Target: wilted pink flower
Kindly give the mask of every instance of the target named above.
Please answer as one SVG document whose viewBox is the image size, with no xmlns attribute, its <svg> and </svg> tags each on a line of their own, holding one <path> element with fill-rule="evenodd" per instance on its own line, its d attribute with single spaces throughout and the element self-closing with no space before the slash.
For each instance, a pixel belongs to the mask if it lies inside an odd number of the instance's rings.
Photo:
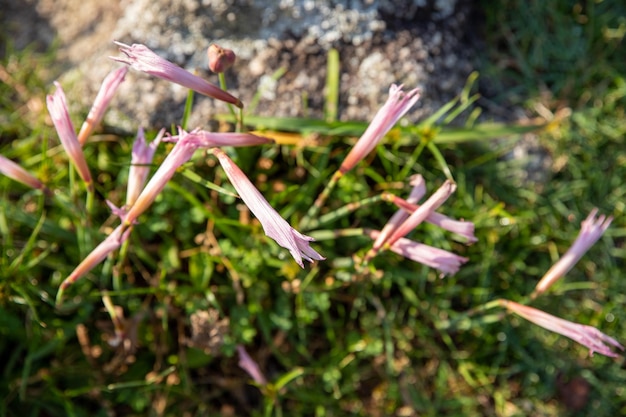
<svg viewBox="0 0 626 417">
<path fill-rule="evenodd" d="M 68 156 L 76 168 L 78 173 L 86 184 L 88 189 L 93 190 L 92 178 L 80 144 L 78 140 L 70 117 L 65 95 L 59 83 L 55 82 L 57 89 L 54 94 L 47 96 L 47 106 L 61 142 Z"/>
<path fill-rule="evenodd" d="M 533 298 L 543 293 L 561 277 L 567 273 L 580 259 L 595 242 L 601 237 L 612 222 L 613 218 L 602 215 L 596 218 L 598 210 L 594 208 L 587 217 L 581 224 L 581 230 L 574 243 L 568 250 L 548 271 L 542 278 L 536 286 L 532 296 Z"/>
<path fill-rule="evenodd" d="M 196 130 L 188 133 L 181 129 L 178 135 L 163 140 L 166 141 L 176 141 L 175 145 L 138 197 L 135 202 L 128 210 L 126 214 L 121 216 L 126 224 L 132 224 L 153 202 L 179 167 L 190 160 L 196 150 L 200 148 L 212 148 L 216 146 L 247 146 L 272 142 L 271 140 L 250 134 L 228 133 L 215 133 Z M 119 209 L 113 207 L 114 211 Z"/>
<path fill-rule="evenodd" d="M 548 330 L 565 336 L 590 349 L 590 356 L 595 352 L 611 357 L 616 357 L 619 355 L 612 351 L 610 345 L 618 349 L 623 351 L 624 347 L 614 339 L 603 333 L 591 326 L 574 323 L 554 316 L 537 309 L 507 300 L 502 300 L 504 305 L 507 309 L 532 322 Z"/>
<path fill-rule="evenodd" d="M 187 140 L 193 140 L 199 148 L 208 148 L 225 146 L 240 147 L 253 146 L 274 143 L 274 140 L 269 138 L 256 135 L 249 133 L 225 132 L 213 132 L 197 129 L 188 133 L 189 136 Z M 177 142 L 179 135 L 168 137 L 165 141 L 170 142 Z"/>
<path fill-rule="evenodd" d="M 377 113 L 366 130 L 346 157 L 338 171 L 344 174 L 350 170 L 360 161 L 368 155 L 398 121 L 419 99 L 419 89 L 414 89 L 405 94 L 402 90 L 402 85 L 399 86 L 392 84 L 389 91 L 389 97 L 384 105 Z"/>
<path fill-rule="evenodd" d="M 215 73 L 222 73 L 232 66 L 236 59 L 236 55 L 231 49 L 223 48 L 216 44 L 211 44 L 207 51 L 208 61 L 208 65 L 210 70 Z"/>
<path fill-rule="evenodd" d="M 267 380 L 261 371 L 258 365 L 249 355 L 245 349 L 242 345 L 237 345 L 237 349 L 239 356 L 239 366 L 250 375 L 250 376 L 257 384 L 262 386 L 267 384 Z"/>
<path fill-rule="evenodd" d="M 398 238 L 388 249 L 411 260 L 439 270 L 444 275 L 453 275 L 458 272 L 460 266 L 466 263 L 468 259 L 442 249 L 437 248 L 410 240 L 406 238 Z M 374 230 L 368 231 L 370 238 L 375 239 L 378 237 L 380 232 Z"/>
<path fill-rule="evenodd" d="M 131 228 L 127 228 L 123 225 L 120 225 L 83 260 L 65 280 L 61 283 L 57 297 L 57 304 L 61 299 L 64 291 L 71 285 L 86 274 L 105 259 L 110 253 L 119 248 L 124 241 L 128 238 Z"/>
<path fill-rule="evenodd" d="M 162 129 L 154 140 L 149 145 L 146 141 L 143 129 L 140 126 L 132 151 L 131 164 L 127 189 L 126 206 L 129 207 L 133 205 L 144 186 L 148 175 L 150 171 L 150 165 L 152 162 L 155 152 L 165 133 L 165 129 Z"/>
<path fill-rule="evenodd" d="M 438 212 L 431 212 L 425 220 L 425 221 L 440 227 L 445 230 L 455 233 L 466 238 L 469 243 L 475 243 L 477 239 L 474 234 L 474 224 L 471 222 L 454 220 Z M 392 196 L 391 201 L 407 213 L 413 213 L 421 206 L 395 196 Z"/>
<path fill-rule="evenodd" d="M 123 67 L 109 73 L 103 82 L 94 102 L 85 121 L 82 125 L 81 129 L 78 135 L 78 139 L 81 145 L 84 145 L 90 135 L 98 124 L 102 119 L 105 111 L 116 92 L 119 86 L 123 80 L 128 70 L 128 67 Z"/>
<path fill-rule="evenodd" d="M 0 173 L 1 173 L 10 178 L 34 189 L 38 189 L 45 192 L 47 194 L 51 194 L 51 191 L 38 179 L 15 162 L 1 155 L 0 156 Z"/>
<path fill-rule="evenodd" d="M 266 235 L 273 239 L 281 246 L 289 250 L 292 256 L 301 267 L 304 267 L 302 259 L 312 262 L 316 260 L 326 259 L 311 248 L 309 243 L 315 239 L 300 233 L 293 228 L 274 210 L 241 170 L 224 152 L 216 148 L 213 151 L 214 155 L 218 158 L 226 174 L 244 202 L 259 220 L 264 230 Z"/>
<path fill-rule="evenodd" d="M 437 208 L 441 206 L 456 189 L 456 184 L 450 180 L 446 180 L 442 186 L 422 205 L 417 208 L 414 212 L 409 215 L 407 219 L 394 230 L 386 241 L 382 242 L 382 245 L 393 245 L 396 241 L 410 232 L 418 225 L 428 218 Z M 375 247 L 372 249 L 376 250 L 380 247 Z"/>
<path fill-rule="evenodd" d="M 400 209 L 392 216 L 380 232 L 374 244 L 374 248 L 380 248 L 394 230 L 408 218 L 410 213 L 406 210 Z M 406 201 L 413 204 L 417 203 L 424 195 L 426 191 L 424 177 L 418 174 L 411 177 L 409 182 L 413 187 Z"/>
<path fill-rule="evenodd" d="M 179 135 L 179 139 L 165 159 L 151 178 L 134 203 L 123 217 L 123 222 L 128 225 L 133 224 L 136 220 L 154 201 L 180 166 L 190 160 L 194 153 L 198 149 L 198 145 L 192 140 L 192 136 L 181 130 Z"/>
<path fill-rule="evenodd" d="M 240 108 L 244 107 L 240 100 L 213 84 L 162 58 L 144 45 L 140 44 L 134 44 L 131 46 L 118 42 L 114 42 L 120 47 L 120 51 L 128 57 L 124 58 L 111 57 L 113 60 L 127 64 L 135 69 L 183 86 L 210 97 L 232 104 Z"/>
</svg>

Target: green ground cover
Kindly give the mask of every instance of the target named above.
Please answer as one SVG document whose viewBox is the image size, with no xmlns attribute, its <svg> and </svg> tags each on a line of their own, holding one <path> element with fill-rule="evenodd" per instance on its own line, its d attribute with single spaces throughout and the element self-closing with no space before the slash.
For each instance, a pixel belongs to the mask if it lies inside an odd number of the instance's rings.
<svg viewBox="0 0 626 417">
<path fill-rule="evenodd" d="M 124 202 L 133 138 L 100 134 L 83 149 L 96 177 L 92 208 L 87 209 L 85 187 L 69 164 L 46 111 L 45 96 L 53 90 L 54 55 L 10 50 L 2 57 L 0 93 L 0 154 L 18 162 L 56 191 L 54 198 L 0 176 L 0 297 L 0 414 L 11 416 L 203 415 L 368 416 L 547 416 L 626 415 L 626 370 L 623 356 L 608 358 L 519 318 L 492 304 L 501 298 L 525 303 L 539 279 L 574 241 L 586 216 L 594 207 L 615 219 L 605 234 L 563 279 L 529 305 L 574 322 L 590 325 L 626 344 L 625 216 L 626 172 L 626 47 L 626 7 L 615 1 L 484 1 L 486 47 L 478 80 L 472 76 L 456 100 L 429 119 L 393 130 L 368 158 L 338 181 L 321 211 L 299 230 L 318 239 L 311 245 L 328 259 L 300 269 L 286 251 L 271 240 L 238 199 L 215 158 L 200 151 L 180 169 L 134 228 L 127 244 L 66 291 L 61 304 L 54 304 L 60 283 L 119 222 L 104 201 Z M 228 152 L 287 221 L 296 228 L 367 124 L 335 122 L 333 77 L 329 75 L 328 120 L 245 118 L 249 128 L 263 128 L 280 143 Z M 440 279 L 438 271 L 385 251 L 364 267 L 360 262 L 373 244 L 362 228 L 381 229 L 397 208 L 377 199 L 384 191 L 406 198 L 410 189 L 408 176 L 423 174 L 430 195 L 450 176 L 459 188 L 440 210 L 449 216 L 473 222 L 478 242 L 472 245 L 434 226 L 423 223 L 409 237 L 469 258 L 457 274 Z M 477 117 L 476 104 L 525 108 L 534 125 L 496 124 Z M 237 346 L 244 346 L 269 381 L 259 385 L 240 367 Z M 509 157 L 530 130 L 537 141 L 525 159 Z M 119 346 L 110 346 L 115 335 L 114 318 L 123 313 L 126 337 Z M 487 83 L 497 95 L 478 99 L 476 83 Z M 161 144 L 151 171 L 155 171 L 173 145 Z M 337 56 L 329 55 L 330 75 Z M 76 125 L 86 117 L 72 114 Z"/>
</svg>

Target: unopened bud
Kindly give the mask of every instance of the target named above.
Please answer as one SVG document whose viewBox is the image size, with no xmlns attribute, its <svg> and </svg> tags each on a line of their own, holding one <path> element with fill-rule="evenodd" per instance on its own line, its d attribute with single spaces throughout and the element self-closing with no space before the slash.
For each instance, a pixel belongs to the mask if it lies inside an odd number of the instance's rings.
<svg viewBox="0 0 626 417">
<path fill-rule="evenodd" d="M 209 69 L 213 72 L 218 73 L 222 73 L 233 65 L 235 61 L 236 57 L 235 53 L 229 49 L 223 48 L 216 44 L 211 44 L 207 51 L 208 59 L 208 63 Z"/>
</svg>

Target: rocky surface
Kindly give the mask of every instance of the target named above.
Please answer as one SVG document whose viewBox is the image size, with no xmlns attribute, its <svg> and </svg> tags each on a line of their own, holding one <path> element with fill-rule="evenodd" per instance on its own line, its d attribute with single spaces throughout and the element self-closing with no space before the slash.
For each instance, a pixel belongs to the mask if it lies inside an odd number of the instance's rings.
<svg viewBox="0 0 626 417">
<path fill-rule="evenodd" d="M 128 0 L 105 2 L 94 0 L 10 0 L 1 17 L 17 48 L 34 41 L 41 47 L 47 47 L 56 36 L 59 40 L 60 79 L 72 101 L 84 109 L 89 105 L 105 75 L 118 65 L 107 57 L 119 54 L 112 40 L 128 43 L 144 43 L 162 56 L 217 83 L 217 77 L 206 69 L 206 49 L 212 41 L 234 50 L 238 56 L 237 64 L 227 72 L 229 90 L 247 104 L 260 88 L 263 94 L 256 114 L 284 116 L 322 116 L 327 53 L 330 48 L 338 49 L 341 61 L 340 98 L 339 114 L 342 119 L 368 120 L 386 98 L 390 83 L 402 83 L 408 88 L 419 86 L 423 89 L 422 100 L 409 117 L 417 119 L 432 112 L 457 94 L 474 68 L 474 60 L 481 42 L 476 35 L 477 21 L 470 0 L 174 0 L 170 1 Z M 135 129 L 138 124 L 155 128 L 178 123 L 186 93 L 184 89 L 131 70 L 106 120 Z M 225 112 L 223 105 L 207 98 L 198 98 L 190 126 L 204 125 L 215 112 Z M 287 70 L 277 82 L 272 82 L 271 75 L 281 67 Z"/>
</svg>

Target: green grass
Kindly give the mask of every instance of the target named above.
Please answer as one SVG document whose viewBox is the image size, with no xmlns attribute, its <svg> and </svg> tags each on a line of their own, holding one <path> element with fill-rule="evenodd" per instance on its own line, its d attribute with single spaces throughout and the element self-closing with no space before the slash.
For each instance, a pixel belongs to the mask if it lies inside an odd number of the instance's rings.
<svg viewBox="0 0 626 417">
<path fill-rule="evenodd" d="M 392 131 L 387 141 L 339 182 L 322 210 L 321 222 L 305 232 L 319 238 L 314 247 L 328 259 L 301 270 L 285 251 L 265 236 L 257 222 L 242 217 L 240 201 L 218 190 L 233 190 L 214 160 L 200 152 L 177 174 L 133 230 L 125 257 L 112 257 L 68 289 L 61 305 L 53 303 L 61 280 L 117 225 L 103 199 L 123 202 L 133 137 L 119 138 L 119 143 L 95 142 L 85 146 L 88 162 L 98 178 L 94 211 L 86 217 L 84 188 L 70 169 L 53 127 L 46 123 L 45 94 L 51 91 L 53 52 L 43 55 L 30 51 L 10 51 L 1 61 L 10 78 L 0 83 L 0 153 L 19 162 L 58 193 L 54 200 L 0 176 L 0 354 L 3 359 L 0 415 L 100 416 L 116 415 L 453 416 L 489 415 L 498 416 L 614 416 L 626 413 L 626 375 L 623 358 L 589 357 L 585 347 L 496 309 L 469 316 L 465 313 L 501 297 L 519 301 L 530 294 L 538 280 L 576 238 L 581 221 L 594 206 L 616 218 L 606 234 L 560 282 L 531 305 L 569 320 L 591 325 L 626 343 L 625 214 L 626 54 L 623 44 L 626 10 L 616 2 L 519 2 L 485 6 L 488 48 L 480 76 L 497 86 L 499 106 L 522 105 L 530 112 L 563 113 L 536 135 L 548 163 L 537 182 L 527 178 L 528 160 L 512 160 L 506 156 L 529 127 L 476 122 L 475 87 L 471 79 L 457 99 L 431 119 Z M 335 96 L 329 76 L 325 121 L 245 117 L 250 126 L 276 131 L 295 143 L 236 150 L 237 162 L 291 225 L 296 227 L 366 124 L 337 122 Z M 375 258 L 364 277 L 353 262 L 371 247 L 370 239 L 358 235 L 358 228 L 381 228 L 396 209 L 386 202 L 365 203 L 356 210 L 342 210 L 348 204 L 369 199 L 385 191 L 407 196 L 406 177 L 419 172 L 426 178 L 429 194 L 451 174 L 459 189 L 440 211 L 475 223 L 478 243 L 468 247 L 435 227 L 420 225 L 410 237 L 470 258 L 457 275 L 439 279 L 436 271 L 386 252 Z M 108 344 L 115 332 L 104 302 L 108 300 L 122 309 L 133 345 L 115 348 Z M 242 344 L 271 382 L 258 388 L 238 366 L 236 346 Z M 563 381 L 577 380 L 589 393 L 577 410 L 566 404 Z M 154 162 L 157 167 L 170 147 L 161 145 Z M 338 68 L 333 54 L 328 68 Z"/>
</svg>

